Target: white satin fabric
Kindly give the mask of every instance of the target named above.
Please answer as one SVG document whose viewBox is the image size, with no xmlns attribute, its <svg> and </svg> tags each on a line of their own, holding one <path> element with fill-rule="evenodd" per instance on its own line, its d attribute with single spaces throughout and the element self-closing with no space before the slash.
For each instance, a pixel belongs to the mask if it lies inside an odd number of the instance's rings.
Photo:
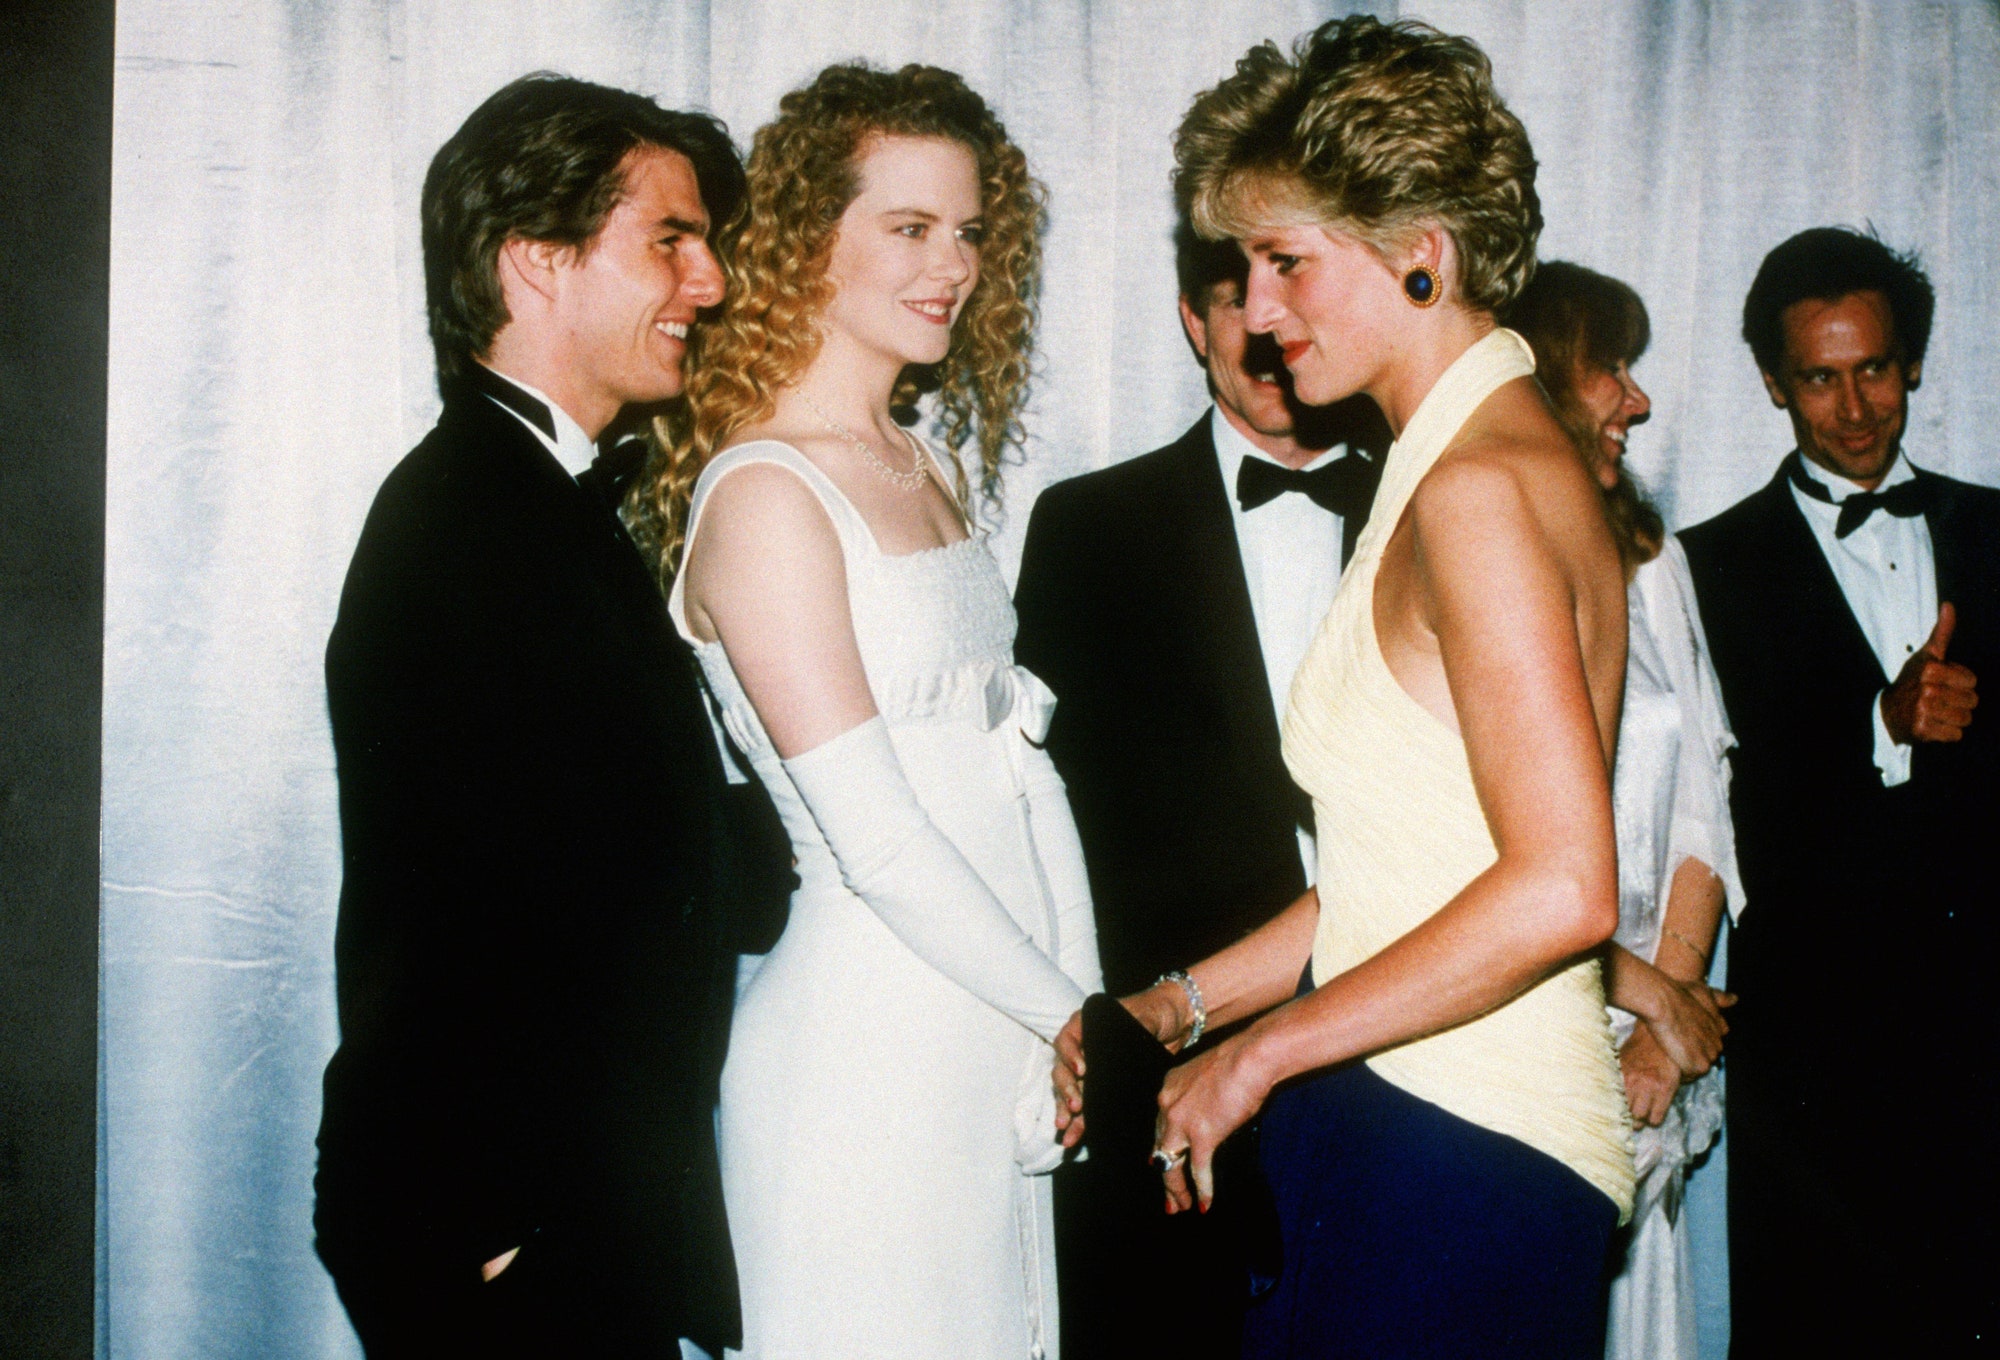
<svg viewBox="0 0 2000 1360">
<path fill-rule="evenodd" d="M 1660 555 L 1640 568 L 1628 588 L 1629 646 L 1626 688 L 1613 786 L 1620 880 L 1618 944 L 1644 960 L 1656 956 L 1670 883 L 1680 864 L 1691 858 L 1708 865 L 1722 881 L 1732 921 L 1744 906 L 1728 806 L 1728 751 L 1734 744 L 1706 647 L 1686 559 L 1677 539 L 1669 537 Z M 1637 1128 L 1633 1143 L 1638 1184 L 1625 1263 L 1611 1285 L 1606 1360 L 1695 1360 L 1699 1354 L 1697 1311 L 1690 1252 L 1694 1226 L 1683 1210 L 1683 1187 L 1689 1164 L 1711 1146 L 1723 1125 L 1722 1070 L 1714 1069 L 1679 1089 L 1661 1126 Z M 1614 1039 L 1622 1046 L 1637 1022 L 1632 1014 L 1612 1007 Z"/>
</svg>

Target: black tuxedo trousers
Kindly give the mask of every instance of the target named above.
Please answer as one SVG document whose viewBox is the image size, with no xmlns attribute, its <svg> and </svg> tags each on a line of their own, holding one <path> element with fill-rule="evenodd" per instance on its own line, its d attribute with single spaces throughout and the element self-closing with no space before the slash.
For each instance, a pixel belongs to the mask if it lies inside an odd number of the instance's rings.
<svg viewBox="0 0 2000 1360">
<path fill-rule="evenodd" d="M 1782 475 L 1741 504 L 1682 534 L 1737 746 L 1731 797 L 1746 904 L 1731 943 L 1729 987 L 1739 995 L 1724 1053 L 1729 1107 L 1733 1352 L 1738 1358 L 1811 1354 L 1960 1354 L 1996 1338 L 1994 1120 L 1999 1111 L 1990 991 L 2000 913 L 2000 713 L 1989 706 L 2000 685 L 2000 493 L 1923 472 L 1940 599 L 1955 604 L 1959 621 L 1947 655 L 1973 669 L 1986 699 L 1962 743 L 1918 745 L 1909 782 L 1885 789 L 1874 766 L 1870 704 L 1888 682 Z"/>
<path fill-rule="evenodd" d="M 733 1259 L 722 1209 L 711 1116 L 731 1005 L 736 921 L 789 891 L 783 834 L 756 784 L 728 790 L 687 649 L 671 632 L 657 587 L 609 508 L 579 487 L 517 419 L 475 392 L 451 391 L 438 426 L 386 479 L 353 557 L 327 653 L 327 689 L 338 768 L 344 873 L 335 948 L 341 1043 L 326 1072 L 316 1212 L 319 1246 L 371 1355 L 472 1353 L 478 1344 L 580 1355 L 669 1353 L 682 1334 L 716 1350 L 739 1335 Z M 518 1246 L 521 1255 L 491 1286 L 479 1283 L 480 1264 Z"/>
</svg>

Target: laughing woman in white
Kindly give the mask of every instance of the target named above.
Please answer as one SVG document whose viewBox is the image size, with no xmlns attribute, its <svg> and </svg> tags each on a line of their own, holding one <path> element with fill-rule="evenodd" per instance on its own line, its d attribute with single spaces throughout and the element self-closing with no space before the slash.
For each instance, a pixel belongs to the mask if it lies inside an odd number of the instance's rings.
<svg viewBox="0 0 2000 1360">
<path fill-rule="evenodd" d="M 1509 322 L 1535 350 L 1538 374 L 1558 417 L 1590 458 L 1628 574 L 1628 672 L 1612 790 L 1619 861 L 1620 924 L 1606 958 L 1606 987 L 1636 1139 L 1637 1196 L 1632 1220 L 1610 1288 L 1606 1360 L 1697 1360 L 1716 1313 L 1726 1318 L 1727 1237 L 1719 1191 L 1725 1168 L 1719 1155 L 1696 1167 L 1720 1135 L 1724 1112 L 1722 1072 L 1714 1067 L 1728 1027 L 1721 1012 L 1732 999 L 1707 985 L 1722 976 L 1718 945 L 1721 915 L 1743 909 L 1729 809 L 1727 750 L 1733 743 L 1710 662 L 1685 556 L 1623 466 L 1626 436 L 1650 411 L 1650 400 L 1629 372 L 1649 343 L 1649 321 L 1642 301 L 1628 285 L 1575 264 L 1547 260 L 1515 304 Z"/>
<path fill-rule="evenodd" d="M 1038 746 L 1053 701 L 1038 680 L 1011 664 L 1014 617 L 1003 578 L 968 509 L 975 487 L 990 494 L 1024 394 L 1039 261 L 1040 193 L 998 121 L 955 74 L 915 65 L 893 74 L 843 64 L 786 97 L 753 144 L 748 218 L 723 239 L 730 286 L 720 321 L 699 337 L 686 428 L 666 431 L 639 518 L 675 579 L 669 608 L 696 650 L 726 724 L 785 816 L 802 880 L 782 939 L 740 991 L 721 1101 L 723 1176 L 744 1301 L 744 1355 L 766 1360 L 1053 1356 L 1057 1333 L 1048 1172 L 1057 1160 L 1049 1041 L 1100 980 L 1080 850 L 1059 779 Z M 976 484 L 891 419 L 916 398 L 918 373 L 933 387 L 948 443 L 977 446 Z"/>
</svg>

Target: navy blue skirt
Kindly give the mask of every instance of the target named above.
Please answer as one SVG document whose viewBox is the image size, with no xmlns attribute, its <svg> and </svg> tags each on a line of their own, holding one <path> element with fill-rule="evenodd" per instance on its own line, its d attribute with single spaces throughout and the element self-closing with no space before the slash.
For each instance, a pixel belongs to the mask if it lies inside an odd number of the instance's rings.
<svg viewBox="0 0 2000 1360">
<path fill-rule="evenodd" d="M 1608 1248 L 1618 1213 L 1610 1198 L 1554 1158 L 1409 1095 L 1357 1062 L 1302 1078 L 1273 1095 L 1261 1117 L 1261 1154 L 1283 1227 L 1284 1263 L 1278 1282 L 1251 1306 L 1246 1321 L 1244 1360 L 1314 1360 L 1436 1357 L 1457 1360 L 1597 1360 L 1603 1354 Z"/>
</svg>

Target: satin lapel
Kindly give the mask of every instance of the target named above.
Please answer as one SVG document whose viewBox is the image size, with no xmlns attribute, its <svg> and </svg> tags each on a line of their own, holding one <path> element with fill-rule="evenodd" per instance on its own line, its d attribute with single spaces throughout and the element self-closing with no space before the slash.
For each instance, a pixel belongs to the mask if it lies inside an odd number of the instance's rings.
<svg viewBox="0 0 2000 1360">
<path fill-rule="evenodd" d="M 1786 570 L 1793 607 L 1807 637 L 1822 640 L 1827 654 L 1847 667 L 1874 677 L 1878 689 L 1889 683 L 1815 535 L 1796 502 L 1783 468 L 1763 493 L 1771 499 L 1768 508 L 1773 530 L 1774 562 Z"/>
<path fill-rule="evenodd" d="M 494 456 L 521 460 L 526 487 L 537 498 L 561 505 L 576 534 L 576 547 L 608 581 L 615 581 L 626 606 L 637 616 L 665 626 L 666 616 L 663 595 L 636 546 L 617 517 L 595 494 L 577 483 L 548 450 L 521 422 L 476 390 L 459 389 L 448 400 L 454 404 L 463 401 L 463 411 L 453 413 L 475 425 Z"/>
<path fill-rule="evenodd" d="M 1182 569 L 1192 636 L 1197 644 L 1192 653 L 1206 674 L 1198 678 L 1224 699 L 1232 730 L 1232 748 L 1246 765 L 1263 765 L 1278 751 L 1280 738 L 1240 551 L 1207 415 L 1172 447 L 1169 511 L 1183 534 L 1181 551 L 1173 555 Z"/>
<path fill-rule="evenodd" d="M 1964 582 L 1960 567 L 1964 556 L 1972 546 L 1964 541 L 1959 530 L 1957 493 L 1950 480 L 1913 468 L 1918 479 L 1926 484 L 1925 517 L 1932 541 L 1936 589 L 1939 602 L 1958 601 Z"/>
</svg>

